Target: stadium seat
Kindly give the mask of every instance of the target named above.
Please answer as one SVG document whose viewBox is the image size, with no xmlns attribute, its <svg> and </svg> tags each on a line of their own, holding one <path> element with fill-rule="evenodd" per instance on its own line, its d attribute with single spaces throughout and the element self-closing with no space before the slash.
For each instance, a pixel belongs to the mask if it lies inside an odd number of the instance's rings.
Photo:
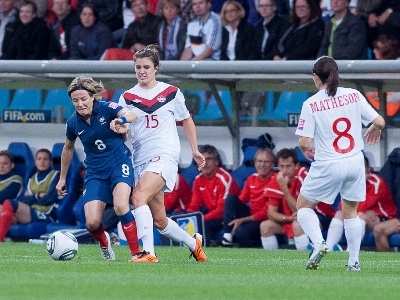
<svg viewBox="0 0 400 300">
<path fill-rule="evenodd" d="M 207 100 L 207 91 L 203 91 L 199 93 L 200 97 L 200 108 L 198 113 L 194 117 L 195 120 L 213 120 L 222 119 L 223 117 L 222 113 L 220 109 L 214 96 L 210 94 Z M 227 111 L 229 116 L 232 116 L 232 106 L 231 99 L 229 91 L 223 91 L 218 93 L 219 94 L 224 105 Z"/>
<path fill-rule="evenodd" d="M 64 120 L 68 119 L 75 111 L 75 109 L 73 105 L 70 97 L 69 97 L 66 89 L 51 89 L 53 90 L 48 90 L 46 97 L 43 104 L 42 109 L 49 110 L 53 111 L 52 112 L 51 114 L 53 119 L 57 117 L 57 106 L 62 106 L 63 108 L 63 112 L 62 116 Z"/>
<path fill-rule="evenodd" d="M 117 90 L 115 90 L 114 94 L 111 100 L 113 102 L 118 103 L 119 101 L 119 99 L 123 92 L 125 92 L 125 90 L 121 89 Z"/>
<path fill-rule="evenodd" d="M 259 148 L 255 146 L 249 146 L 245 149 L 244 153 L 244 157 L 241 165 L 236 169 L 232 171 L 231 175 L 234 179 L 238 185 L 240 189 L 242 189 L 247 178 L 252 174 L 256 172 L 256 170 L 254 166 L 254 158 L 255 154 Z"/>
<path fill-rule="evenodd" d="M 282 92 L 275 106 L 275 97 L 271 97 L 271 95 L 268 95 L 267 100 L 263 114 L 258 118 L 261 120 L 287 120 L 287 113 L 300 113 L 302 106 L 303 102 L 309 97 L 309 92 Z"/>
<path fill-rule="evenodd" d="M 36 89 L 17 89 L 14 94 L 13 96 L 10 104 L 9 109 L 30 109 L 34 110 L 37 109 L 41 109 L 42 105 L 42 90 Z"/>
<path fill-rule="evenodd" d="M 0 118 L 4 117 L 3 116 L 3 109 L 7 109 L 10 103 L 10 90 L 8 89 L 0 89 Z"/>
<path fill-rule="evenodd" d="M 191 164 L 187 167 L 182 169 L 180 173 L 183 178 L 185 179 L 191 188 L 193 187 L 193 182 L 196 176 L 201 173 L 198 170 L 197 164 L 193 158 Z"/>
<path fill-rule="evenodd" d="M 297 146 L 294 148 L 296 152 L 298 157 L 298 161 L 300 164 L 300 165 L 305 167 L 309 169 L 311 165 L 311 161 L 310 161 L 304 156 L 299 147 L 300 146 Z"/>
<path fill-rule="evenodd" d="M 24 187 L 26 186 L 30 178 L 33 174 L 35 170 L 34 157 L 31 150 L 29 145 L 24 142 L 12 142 L 8 145 L 8 149 L 14 157 L 15 161 L 15 169 L 17 173 L 23 178 L 24 183 Z"/>
</svg>

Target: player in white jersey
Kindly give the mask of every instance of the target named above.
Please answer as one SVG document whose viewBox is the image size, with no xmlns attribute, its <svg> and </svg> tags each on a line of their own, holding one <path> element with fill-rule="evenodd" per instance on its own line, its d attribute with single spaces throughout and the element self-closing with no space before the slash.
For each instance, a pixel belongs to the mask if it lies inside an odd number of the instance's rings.
<svg viewBox="0 0 400 300">
<path fill-rule="evenodd" d="M 136 113 L 138 120 L 130 125 L 133 149 L 134 183 L 135 187 L 132 197 L 132 201 L 135 208 L 134 213 L 138 230 L 138 238 L 142 240 L 144 250 L 138 255 L 132 257 L 131 262 L 158 262 L 154 249 L 153 224 L 162 234 L 176 242 L 182 242 L 188 246 L 194 258 L 198 261 L 206 262 L 207 258 L 202 248 L 202 237 L 197 233 L 192 237 L 175 222 L 166 216 L 164 201 L 164 191 L 170 192 L 174 189 L 180 154 L 180 144 L 175 121 L 181 121 L 191 147 L 194 158 L 200 170 L 204 166 L 205 162 L 204 156 L 200 153 L 198 149 L 195 125 L 185 105 L 185 100 L 182 93 L 178 88 L 156 80 L 156 74 L 159 69 L 160 54 L 158 45 L 150 45 L 135 53 L 134 57 L 136 76 L 138 80 L 138 84 L 122 94 L 119 101 L 120 105 L 127 108 Z"/>
<path fill-rule="evenodd" d="M 367 144 L 373 144 L 379 141 L 381 132 L 385 124 L 384 119 L 371 107 L 363 96 L 355 89 L 338 87 L 339 80 L 338 67 L 335 61 L 331 57 L 323 56 L 316 61 L 313 68 L 313 80 L 319 92 L 305 101 L 303 105 L 296 134 L 300 136 L 299 146 L 304 155 L 310 160 L 314 160 L 301 189 L 297 202 L 297 219 L 314 246 L 313 250 L 306 265 L 306 269 L 317 269 L 322 258 L 327 252 L 328 248 L 323 238 L 319 225 L 319 221 L 313 209 L 320 200 L 332 205 L 336 196 L 340 192 L 342 199 L 345 234 L 347 239 L 349 255 L 347 271 L 360 271 L 359 256 L 362 227 L 357 212 L 358 202 L 365 200 L 366 187 L 364 161 L 362 151 L 364 146 L 362 134 L 362 124 L 367 125 L 372 122 L 365 134 Z M 314 138 L 314 146 L 311 144 Z"/>
</svg>

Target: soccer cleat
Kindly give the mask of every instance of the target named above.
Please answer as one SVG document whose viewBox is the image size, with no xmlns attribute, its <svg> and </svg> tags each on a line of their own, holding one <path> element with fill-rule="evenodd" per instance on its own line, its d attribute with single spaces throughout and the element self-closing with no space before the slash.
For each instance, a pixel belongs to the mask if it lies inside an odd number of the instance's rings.
<svg viewBox="0 0 400 300">
<path fill-rule="evenodd" d="M 224 247 L 232 247 L 233 245 L 234 244 L 230 241 L 223 237 L 222 239 L 218 241 L 218 245 Z"/>
<path fill-rule="evenodd" d="M 107 239 L 108 247 L 100 247 L 101 251 L 102 258 L 105 260 L 107 260 L 111 261 L 115 260 L 115 254 L 112 248 L 111 247 L 111 242 L 109 234 L 105 230 L 105 234 Z"/>
<path fill-rule="evenodd" d="M 135 253 L 129 261 L 129 262 L 142 263 L 156 263 L 158 262 L 158 258 L 155 256 L 146 251 L 141 251 L 143 252 Z"/>
<path fill-rule="evenodd" d="M 355 262 L 354 265 L 349 266 L 348 264 L 347 268 L 347 271 L 361 271 L 361 268 L 358 262 Z"/>
<path fill-rule="evenodd" d="M 191 253 L 189 257 L 190 258 L 193 256 L 197 262 L 205 262 L 207 261 L 207 257 L 202 248 L 202 237 L 199 233 L 195 233 L 192 237 L 196 239 L 196 243 L 195 248 Z"/>
<path fill-rule="evenodd" d="M 328 247 L 324 241 L 319 248 L 320 249 L 315 249 L 311 252 L 308 260 L 306 265 L 306 269 L 317 269 L 319 268 L 319 264 L 321 260 L 328 252 Z"/>
</svg>

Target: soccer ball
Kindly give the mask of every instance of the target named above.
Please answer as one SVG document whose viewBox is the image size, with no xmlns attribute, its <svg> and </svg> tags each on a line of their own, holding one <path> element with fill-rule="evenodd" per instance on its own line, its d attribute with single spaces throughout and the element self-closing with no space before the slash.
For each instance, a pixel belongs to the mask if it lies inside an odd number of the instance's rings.
<svg viewBox="0 0 400 300">
<path fill-rule="evenodd" d="M 57 231 L 50 235 L 47 241 L 47 251 L 51 257 L 55 260 L 63 260 L 61 261 L 71 260 L 77 255 L 78 249 L 78 244 L 77 240 L 73 234 L 65 230 Z"/>
</svg>

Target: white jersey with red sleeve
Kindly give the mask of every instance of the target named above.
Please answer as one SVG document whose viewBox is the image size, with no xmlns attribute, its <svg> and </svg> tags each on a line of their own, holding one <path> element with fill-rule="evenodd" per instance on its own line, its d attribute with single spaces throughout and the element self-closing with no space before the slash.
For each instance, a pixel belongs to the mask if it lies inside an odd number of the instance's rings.
<svg viewBox="0 0 400 300">
<path fill-rule="evenodd" d="M 295 134 L 300 136 L 314 138 L 315 160 L 336 160 L 342 158 L 349 157 L 354 155 L 363 149 L 364 145 L 362 134 L 362 124 L 367 125 L 376 118 L 378 114 L 359 91 L 349 88 L 338 87 L 336 95 L 333 97 L 328 96 L 325 90 L 321 90 L 304 102 L 302 108 L 298 126 Z"/>
<path fill-rule="evenodd" d="M 137 114 L 138 120 L 130 124 L 129 128 L 132 140 L 133 152 L 133 162 L 134 166 L 140 165 L 158 156 L 166 156 L 178 164 L 180 156 L 180 142 L 176 127 L 176 121 L 181 121 L 190 117 L 189 111 L 187 110 L 184 97 L 181 91 L 176 87 L 163 82 L 157 82 L 157 85 L 151 89 L 144 89 L 137 85 L 123 93 L 119 100 L 119 105 L 126 107 Z"/>
</svg>

